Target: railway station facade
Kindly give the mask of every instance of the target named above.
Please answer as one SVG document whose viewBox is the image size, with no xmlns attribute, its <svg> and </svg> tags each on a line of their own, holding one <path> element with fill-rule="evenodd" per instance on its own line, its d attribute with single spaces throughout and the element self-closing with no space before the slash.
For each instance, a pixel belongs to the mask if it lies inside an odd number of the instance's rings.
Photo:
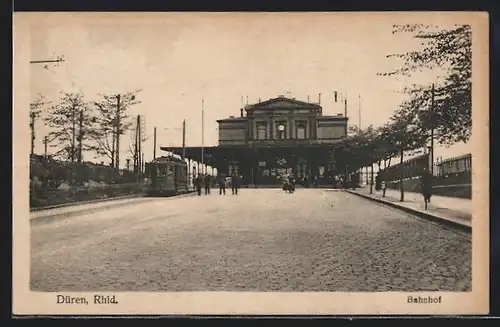
<svg viewBox="0 0 500 327">
<path fill-rule="evenodd" d="M 329 178 L 335 169 L 335 159 L 331 156 L 333 146 L 346 136 L 348 118 L 342 114 L 330 115 L 323 115 L 323 110 L 320 104 L 305 102 L 282 96 L 242 107 L 239 115 L 218 120 L 219 141 L 217 146 L 203 148 L 204 158 L 203 163 L 216 168 L 218 172 L 227 175 L 236 173 L 242 176 L 242 184 L 250 186 L 273 185 L 281 183 L 281 176 L 292 175 L 299 180 L 314 180 L 318 183 L 329 184 Z M 182 155 L 184 149 L 185 158 L 201 162 L 202 147 L 161 147 L 162 150 Z"/>
</svg>

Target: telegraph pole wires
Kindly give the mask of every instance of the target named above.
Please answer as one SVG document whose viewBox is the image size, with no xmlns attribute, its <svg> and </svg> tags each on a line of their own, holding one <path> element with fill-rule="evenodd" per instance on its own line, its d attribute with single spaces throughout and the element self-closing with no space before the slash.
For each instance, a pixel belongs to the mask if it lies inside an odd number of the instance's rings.
<svg viewBox="0 0 500 327">
<path fill-rule="evenodd" d="M 65 62 L 63 54 L 62 56 L 57 56 L 56 59 L 42 60 L 36 60 L 30 61 L 30 64 L 42 64 L 55 63 L 57 64 L 61 62 Z"/>
<path fill-rule="evenodd" d="M 57 56 L 56 59 L 40 60 L 34 60 L 30 61 L 30 64 L 42 64 L 44 69 L 49 70 L 49 65 L 51 64 L 55 66 L 59 66 L 59 63 L 64 62 L 65 62 L 64 57 L 65 56 Z"/>
</svg>

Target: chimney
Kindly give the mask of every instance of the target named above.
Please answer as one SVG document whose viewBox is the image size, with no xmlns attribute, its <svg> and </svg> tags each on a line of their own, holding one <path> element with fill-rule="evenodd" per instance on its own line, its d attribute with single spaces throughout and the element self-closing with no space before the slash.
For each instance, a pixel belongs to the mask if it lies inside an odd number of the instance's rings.
<svg viewBox="0 0 500 327">
<path fill-rule="evenodd" d="M 310 101 L 310 96 L 308 95 L 307 100 L 308 104 Z"/>
<path fill-rule="evenodd" d="M 318 104 L 321 104 L 321 93 L 319 93 L 319 99 Z"/>
<path fill-rule="evenodd" d="M 241 108 L 240 111 L 240 117 L 242 117 L 243 119 L 244 115 L 243 108 Z"/>
</svg>

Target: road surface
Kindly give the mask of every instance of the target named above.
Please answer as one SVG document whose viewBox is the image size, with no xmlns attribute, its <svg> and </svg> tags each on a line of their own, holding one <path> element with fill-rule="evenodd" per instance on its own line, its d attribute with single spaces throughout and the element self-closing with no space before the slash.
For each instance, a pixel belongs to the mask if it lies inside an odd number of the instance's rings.
<svg viewBox="0 0 500 327">
<path fill-rule="evenodd" d="M 209 196 L 193 196 L 176 199 L 160 198 L 146 199 L 103 210 L 50 219 L 39 218 L 31 220 L 31 289 L 39 291 L 363 291 L 471 291 L 471 234 L 460 233 L 341 191 L 313 189 L 299 189 L 293 194 L 286 194 L 278 189 L 242 189 L 239 195 L 220 196 L 214 192 Z"/>
</svg>

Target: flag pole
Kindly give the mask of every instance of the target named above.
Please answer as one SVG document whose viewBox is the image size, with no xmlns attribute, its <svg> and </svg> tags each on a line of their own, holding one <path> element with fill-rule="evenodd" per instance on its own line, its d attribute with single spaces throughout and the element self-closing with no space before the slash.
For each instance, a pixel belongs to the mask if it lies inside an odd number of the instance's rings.
<svg viewBox="0 0 500 327">
<path fill-rule="evenodd" d="M 202 97 L 201 119 L 202 129 L 201 151 L 201 157 L 202 173 L 204 173 L 204 100 Z"/>
<path fill-rule="evenodd" d="M 359 128 L 361 131 L 361 95 L 358 95 L 358 108 L 359 124 Z"/>
</svg>

